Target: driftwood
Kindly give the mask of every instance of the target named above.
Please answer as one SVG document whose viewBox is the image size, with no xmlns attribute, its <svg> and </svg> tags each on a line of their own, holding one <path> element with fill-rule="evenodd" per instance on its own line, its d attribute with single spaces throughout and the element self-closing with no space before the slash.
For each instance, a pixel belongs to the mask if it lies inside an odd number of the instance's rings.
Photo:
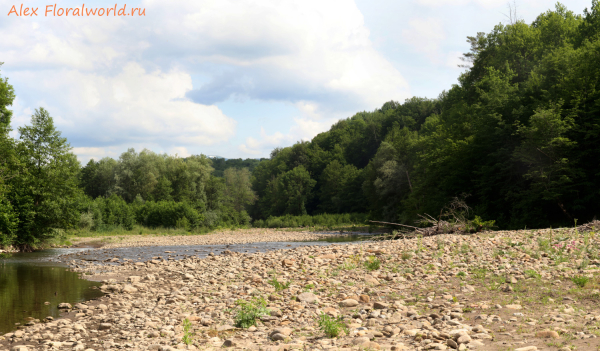
<svg viewBox="0 0 600 351">
<path fill-rule="evenodd" d="M 599 221 L 595 219 L 590 222 L 577 227 L 577 230 L 584 232 L 592 231 L 596 231 L 600 230 L 600 221 Z"/>
</svg>

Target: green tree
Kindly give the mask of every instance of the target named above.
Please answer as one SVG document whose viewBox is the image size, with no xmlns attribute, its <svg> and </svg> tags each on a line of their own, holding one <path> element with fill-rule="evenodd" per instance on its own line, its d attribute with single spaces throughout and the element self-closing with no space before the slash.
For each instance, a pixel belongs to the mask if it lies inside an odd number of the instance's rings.
<svg viewBox="0 0 600 351">
<path fill-rule="evenodd" d="M 303 215 L 307 213 L 306 208 L 306 204 L 312 194 L 312 190 L 316 183 L 316 181 L 311 178 L 307 170 L 301 165 L 283 174 L 279 177 L 277 186 L 279 191 L 276 193 L 279 195 L 278 202 L 281 203 L 285 203 L 285 214 L 299 215 Z"/>
<path fill-rule="evenodd" d="M 8 109 L 15 97 L 13 87 L 8 83 L 8 79 L 0 77 L 0 247 L 12 244 L 16 233 L 16 229 L 18 222 L 18 218 L 8 197 L 10 190 L 9 181 L 18 175 L 18 162 L 15 151 L 15 144 L 13 139 L 9 136 L 12 111 Z"/>
<path fill-rule="evenodd" d="M 227 168 L 224 172 L 226 194 L 235 210 L 239 213 L 247 207 L 245 206 L 253 204 L 256 199 L 256 195 L 251 188 L 250 176 L 251 176 L 249 169 L 245 168 L 238 169 L 234 168 Z"/>
<path fill-rule="evenodd" d="M 19 245 L 27 247 L 35 246 L 56 234 L 56 229 L 66 229 L 74 225 L 80 217 L 75 202 L 80 194 L 77 180 L 80 165 L 67 142 L 55 128 L 52 117 L 45 108 L 38 108 L 32 117 L 30 125 L 19 128 L 20 138 L 17 149 L 19 157 L 23 166 L 23 170 L 19 177 L 15 178 L 12 201 L 19 218 L 19 223 L 16 241 Z"/>
</svg>

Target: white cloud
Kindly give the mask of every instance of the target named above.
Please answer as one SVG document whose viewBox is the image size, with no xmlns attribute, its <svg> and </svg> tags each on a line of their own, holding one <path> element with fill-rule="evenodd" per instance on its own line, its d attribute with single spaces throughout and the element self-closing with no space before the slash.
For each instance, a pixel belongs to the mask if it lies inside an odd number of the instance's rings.
<svg viewBox="0 0 600 351">
<path fill-rule="evenodd" d="M 409 28 L 402 31 L 402 36 L 405 42 L 410 45 L 415 52 L 424 53 L 432 62 L 439 62 L 442 54 L 441 47 L 446 36 L 441 21 L 435 18 L 428 18 L 424 19 L 420 18 L 409 20 Z"/>
<path fill-rule="evenodd" d="M 154 71 L 149 73 L 136 63 L 129 63 L 116 76 L 102 76 L 95 74 L 88 74 L 73 70 L 60 72 L 50 71 L 31 73 L 15 73 L 12 79 L 17 79 L 30 91 L 36 91 L 45 99 L 40 101 L 30 101 L 32 105 L 47 107 L 60 129 L 69 133 L 78 133 L 82 136 L 88 137 L 104 144 L 138 143 L 142 141 L 165 145 L 185 145 L 189 147 L 209 145 L 228 140 L 234 134 L 236 122 L 223 114 L 221 110 L 215 106 L 207 106 L 195 103 L 185 99 L 185 93 L 192 88 L 191 78 L 187 73 L 174 69 L 168 72 Z M 51 101 L 50 106 L 46 105 L 44 101 Z"/>
<path fill-rule="evenodd" d="M 168 154 L 175 155 L 176 155 L 179 157 L 188 157 L 192 155 L 189 150 L 185 147 L 181 146 L 177 147 L 174 147 L 169 150 Z"/>
<path fill-rule="evenodd" d="M 284 146 L 327 129 L 336 119 L 349 116 L 359 110 L 371 110 L 392 99 L 401 100 L 409 96 L 408 85 L 399 71 L 373 47 L 362 15 L 352 0 L 239 1 L 235 0 L 168 1 L 147 0 L 138 5 L 146 8 L 146 18 L 8 18 L 0 27 L 0 44 L 5 64 L 3 68 L 15 86 L 23 106 L 15 109 L 14 126 L 30 115 L 23 110 L 43 106 L 54 116 L 57 125 L 81 153 L 100 154 L 95 148 L 130 145 L 156 145 L 164 150 L 183 148 L 190 153 L 200 153 L 202 146 L 226 143 L 235 135 L 236 122 L 224 114 L 215 104 L 232 96 L 249 99 L 290 102 L 298 107 L 300 117 L 290 118 L 287 129 L 260 139 L 240 130 L 246 142 L 237 149 L 251 153 L 273 144 Z M 202 86 L 192 86 L 191 76 L 204 76 Z"/>
<path fill-rule="evenodd" d="M 264 128 L 261 126 L 260 136 L 260 140 L 253 137 L 247 137 L 245 144 L 238 145 L 238 150 L 242 152 L 247 154 L 254 155 L 264 154 L 264 150 L 270 150 L 276 147 L 288 146 L 293 140 L 290 135 L 285 135 L 280 132 L 276 132 L 271 135 L 267 135 Z"/>
<path fill-rule="evenodd" d="M 257 99 L 314 102 L 317 98 L 323 107 L 339 104 L 339 100 L 350 101 L 356 106 L 373 108 L 391 99 L 402 99 L 408 96 L 408 85 L 400 73 L 381 55 L 373 47 L 361 13 L 352 0 L 320 1 L 277 1 L 245 2 L 220 0 L 196 2 L 178 1 L 173 3 L 153 2 L 151 6 L 168 13 L 174 8 L 184 9 L 187 14 L 182 20 L 165 20 L 160 26 L 159 39 L 176 51 L 186 47 L 194 47 L 186 53 L 196 62 L 230 66 L 236 70 L 230 75 L 216 76 L 193 96 L 199 101 L 205 98 L 221 101 L 234 94 L 240 94 Z M 221 92 L 215 96 L 215 91 Z"/>
<path fill-rule="evenodd" d="M 78 160 L 84 165 L 91 159 L 97 161 L 105 157 L 109 157 L 117 159 L 124 150 L 118 147 L 76 147 L 71 150 L 78 156 Z"/>
</svg>

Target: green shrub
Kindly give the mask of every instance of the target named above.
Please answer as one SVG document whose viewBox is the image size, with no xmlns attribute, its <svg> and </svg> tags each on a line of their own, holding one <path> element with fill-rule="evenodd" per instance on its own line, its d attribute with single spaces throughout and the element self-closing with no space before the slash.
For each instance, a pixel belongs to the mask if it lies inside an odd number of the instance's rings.
<svg viewBox="0 0 600 351">
<path fill-rule="evenodd" d="M 333 338 L 339 336 L 343 330 L 347 334 L 349 329 L 343 321 L 343 316 L 339 316 L 338 318 L 334 318 L 326 314 L 322 313 L 321 314 L 318 319 L 318 323 L 319 327 L 329 338 Z"/>
<path fill-rule="evenodd" d="M 589 282 L 589 277 L 585 276 L 575 276 L 570 279 L 579 287 L 582 288 Z"/>
<path fill-rule="evenodd" d="M 252 224 L 253 227 L 258 228 L 272 228 L 295 227 L 324 226 L 330 228 L 337 226 L 335 225 L 352 224 L 359 224 L 364 225 L 368 218 L 368 214 L 354 213 L 348 213 L 344 214 L 320 214 L 312 216 L 308 215 L 300 215 L 296 216 L 288 215 L 277 217 L 272 216 L 264 220 L 255 220 Z"/>
<path fill-rule="evenodd" d="M 284 283 L 279 282 L 276 277 L 273 277 L 272 279 L 268 281 L 268 285 L 269 284 L 275 288 L 277 292 L 287 289 L 291 285 L 291 281 Z"/>
<path fill-rule="evenodd" d="M 238 308 L 237 313 L 235 317 L 235 326 L 241 328 L 248 328 L 252 326 L 256 325 L 256 319 L 268 314 L 268 310 L 266 308 L 267 302 L 261 297 L 255 297 L 249 301 L 241 300 L 237 301 Z"/>
<path fill-rule="evenodd" d="M 372 271 L 376 270 L 380 268 L 381 264 L 380 260 L 378 259 L 374 256 L 370 256 L 364 263 L 366 269 Z"/>
<path fill-rule="evenodd" d="M 79 229 L 91 230 L 94 226 L 94 215 L 91 211 L 87 211 L 89 212 L 81 213 L 80 218 L 78 225 Z"/>
<path fill-rule="evenodd" d="M 192 338 L 193 334 L 192 329 L 192 324 L 188 318 L 183 319 L 183 333 L 182 341 L 187 345 L 191 345 L 192 343 Z"/>
</svg>

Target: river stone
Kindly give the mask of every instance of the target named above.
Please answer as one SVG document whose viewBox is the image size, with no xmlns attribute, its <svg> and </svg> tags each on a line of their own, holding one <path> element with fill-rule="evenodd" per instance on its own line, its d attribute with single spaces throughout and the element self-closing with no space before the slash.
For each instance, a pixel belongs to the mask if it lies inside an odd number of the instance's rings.
<svg viewBox="0 0 600 351">
<path fill-rule="evenodd" d="M 547 330 L 543 331 L 540 331 L 536 333 L 536 337 L 543 338 L 559 338 L 559 334 L 555 331 Z"/>
<path fill-rule="evenodd" d="M 379 283 L 379 282 L 376 278 L 371 275 L 365 275 L 364 279 L 366 284 L 378 285 Z"/>
<path fill-rule="evenodd" d="M 286 339 L 286 336 L 280 333 L 276 333 L 270 336 L 273 341 L 282 341 Z"/>
<path fill-rule="evenodd" d="M 318 299 L 318 297 L 314 294 L 309 292 L 305 292 L 300 294 L 297 296 L 298 301 L 310 303 L 312 303 Z"/>
<path fill-rule="evenodd" d="M 528 346 L 524 347 L 515 349 L 515 351 L 534 351 L 538 350 L 536 346 Z"/>
<path fill-rule="evenodd" d="M 236 344 L 233 340 L 229 339 L 228 339 L 226 340 L 225 340 L 222 346 L 223 347 L 232 347 L 236 346 Z"/>
<path fill-rule="evenodd" d="M 352 344 L 355 345 L 362 345 L 362 344 L 370 342 L 370 339 L 367 337 L 357 337 L 352 340 Z"/>
<path fill-rule="evenodd" d="M 388 307 L 385 303 L 379 302 L 375 302 L 373 308 L 376 309 L 387 309 Z"/>
<path fill-rule="evenodd" d="M 271 331 L 270 334 L 271 335 L 278 334 L 282 334 L 285 336 L 290 336 L 293 330 L 290 328 L 284 327 L 282 328 L 277 328 Z"/>
<path fill-rule="evenodd" d="M 72 305 L 68 303 L 62 302 L 64 303 L 59 303 L 58 306 L 59 309 L 71 309 L 72 307 Z"/>
<path fill-rule="evenodd" d="M 11 351 L 28 351 L 28 350 L 27 346 L 23 345 L 16 345 L 18 346 L 13 346 L 11 349 Z"/>
<path fill-rule="evenodd" d="M 218 332 L 225 331 L 233 330 L 236 328 L 229 325 L 221 325 L 223 326 L 218 326 L 217 329 Z"/>
<path fill-rule="evenodd" d="M 123 287 L 122 291 L 126 293 L 134 293 L 138 291 L 138 289 L 130 285 L 127 285 Z"/>
<path fill-rule="evenodd" d="M 358 301 L 357 301 L 353 299 L 347 299 L 342 301 L 338 304 L 342 307 L 354 307 L 358 305 L 359 304 Z"/>
<path fill-rule="evenodd" d="M 107 330 L 111 329 L 112 325 L 111 323 L 100 323 L 99 328 L 98 326 L 98 330 Z"/>
<path fill-rule="evenodd" d="M 448 339 L 447 341 L 446 339 L 446 344 L 450 347 L 454 349 L 458 349 L 458 345 L 454 340 L 450 339 Z"/>
<path fill-rule="evenodd" d="M 469 335 L 463 334 L 465 335 L 460 335 L 456 340 L 458 344 L 465 344 L 470 342 L 471 341 L 471 337 Z"/>
</svg>

